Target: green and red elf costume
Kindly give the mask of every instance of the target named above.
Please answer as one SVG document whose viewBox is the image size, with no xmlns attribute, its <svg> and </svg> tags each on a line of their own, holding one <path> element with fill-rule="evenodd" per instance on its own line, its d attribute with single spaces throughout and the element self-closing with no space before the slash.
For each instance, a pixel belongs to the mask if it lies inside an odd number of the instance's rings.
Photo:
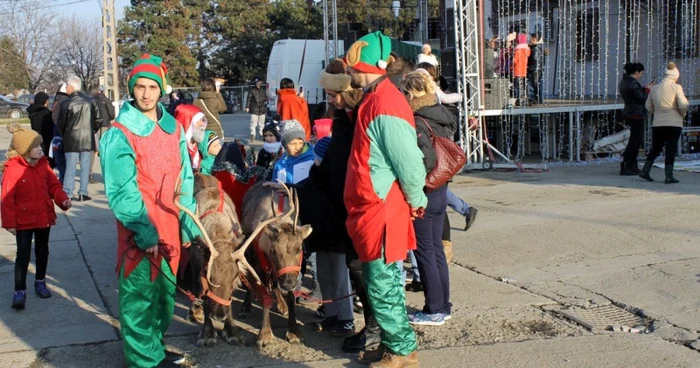
<svg viewBox="0 0 700 368">
<path fill-rule="evenodd" d="M 163 337 L 173 317 L 176 288 L 175 284 L 181 246 L 201 235 L 193 222 L 175 207 L 175 186 L 180 178 L 182 195 L 178 198 L 182 205 L 194 211 L 196 204 L 193 198 L 193 175 L 183 130 L 161 105 L 157 105 L 158 122 L 145 116 L 132 102 L 123 105 L 115 122 L 102 138 L 100 144 L 100 156 L 108 202 L 117 220 L 117 266 L 121 331 L 126 362 L 129 367 L 155 367 L 164 360 L 166 347 Z M 144 54 L 135 64 L 128 81 L 129 91 L 132 96 L 135 82 L 141 77 L 156 81 L 161 89 L 161 97 L 165 92 L 167 70 L 159 57 Z M 158 256 L 147 255 L 144 251 L 156 245 L 160 248 Z"/>
<path fill-rule="evenodd" d="M 409 249 L 417 249 L 411 214 L 412 209 L 426 208 L 427 198 L 423 191 L 426 175 L 423 166 L 423 156 L 418 146 L 413 113 L 404 96 L 387 78 L 382 77 L 366 89 L 363 101 L 359 107 L 345 186 L 344 201 L 348 211 L 347 228 L 363 266 L 363 276 L 372 310 L 381 329 L 382 345 L 396 355 L 406 356 L 418 349 L 415 334 L 408 321 L 400 265 Z M 347 64 L 358 72 L 384 75 L 391 49 L 390 39 L 379 32 L 375 32 L 362 37 L 351 46 L 346 57 Z"/>
</svg>

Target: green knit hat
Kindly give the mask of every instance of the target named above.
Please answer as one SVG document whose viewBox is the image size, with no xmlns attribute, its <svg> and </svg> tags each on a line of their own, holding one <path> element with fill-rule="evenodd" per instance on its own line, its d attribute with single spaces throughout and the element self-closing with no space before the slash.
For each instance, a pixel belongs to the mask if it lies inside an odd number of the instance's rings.
<svg viewBox="0 0 700 368">
<path fill-rule="evenodd" d="M 349 49 L 345 57 L 347 65 L 362 73 L 381 74 L 385 74 L 387 66 L 393 57 L 390 56 L 391 50 L 391 39 L 383 34 L 380 30 L 366 35 L 357 40 Z"/>
<path fill-rule="evenodd" d="M 161 91 L 161 97 L 167 94 L 166 88 L 168 87 L 167 74 L 168 70 L 160 57 L 151 55 L 147 53 L 143 55 L 135 62 L 128 79 L 128 87 L 129 93 L 133 98 L 133 89 L 136 82 L 139 78 L 145 78 L 150 79 L 158 83 Z"/>
</svg>

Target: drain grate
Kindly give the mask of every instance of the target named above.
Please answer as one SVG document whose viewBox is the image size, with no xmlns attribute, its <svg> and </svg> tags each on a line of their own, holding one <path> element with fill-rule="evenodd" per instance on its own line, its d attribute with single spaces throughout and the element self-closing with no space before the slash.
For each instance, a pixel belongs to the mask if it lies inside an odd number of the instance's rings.
<svg viewBox="0 0 700 368">
<path fill-rule="evenodd" d="M 650 321 L 642 317 L 636 315 L 628 311 L 613 305 L 607 305 L 591 308 L 567 307 L 552 308 L 551 311 L 559 314 L 569 319 L 578 323 L 593 332 L 601 332 L 606 330 L 610 330 L 610 326 L 625 326 L 629 327 L 648 326 Z"/>
</svg>

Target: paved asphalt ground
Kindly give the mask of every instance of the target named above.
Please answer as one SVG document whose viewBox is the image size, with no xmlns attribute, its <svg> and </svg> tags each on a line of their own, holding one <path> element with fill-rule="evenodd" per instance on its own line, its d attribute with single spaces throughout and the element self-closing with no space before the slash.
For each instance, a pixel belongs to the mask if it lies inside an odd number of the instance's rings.
<svg viewBox="0 0 700 368">
<path fill-rule="evenodd" d="M 463 219 L 451 212 L 455 261 L 450 267 L 454 316 L 444 327 L 417 327 L 422 367 L 700 367 L 700 267 L 700 231 L 698 217 L 700 206 L 700 174 L 678 173 L 679 184 L 647 183 L 638 178 L 617 176 L 617 164 L 554 168 L 545 173 L 475 172 L 458 176 L 450 188 L 480 210 L 476 224 L 467 234 L 461 230 Z M 118 301 L 115 267 L 115 224 L 100 183 L 89 187 L 95 201 L 75 204 L 71 212 L 60 214 L 57 225 L 52 229 L 48 279 L 54 298 L 43 300 L 28 292 L 27 310 L 18 312 L 10 308 L 16 240 L 9 233 L 0 232 L 0 367 L 124 367 L 118 331 Z M 251 320 L 239 321 L 245 346 L 231 346 L 220 340 L 215 348 L 196 348 L 193 343 L 200 327 L 185 321 L 187 300 L 180 296 L 175 319 L 165 340 L 174 347 L 190 353 L 202 367 L 356 367 L 353 357 L 340 351 L 340 340 L 312 330 L 313 308 L 298 307 L 306 343 L 295 347 L 280 339 L 274 347 L 258 352 L 253 345 L 261 314 L 256 310 Z M 623 307 L 645 317 L 649 328 L 643 333 L 590 331 L 550 310 L 566 307 L 589 308 L 604 306 L 621 311 Z M 223 119 L 227 135 L 247 135 L 247 115 L 225 115 Z M 283 338 L 285 321 L 277 315 L 272 320 L 275 336 Z M 408 293 L 409 310 L 422 307 L 422 294 Z M 10 134 L 0 130 L 0 147 L 8 146 Z M 662 171 L 654 168 L 651 175 L 662 180 Z M 30 268 L 29 285 L 33 279 L 33 264 Z"/>
</svg>

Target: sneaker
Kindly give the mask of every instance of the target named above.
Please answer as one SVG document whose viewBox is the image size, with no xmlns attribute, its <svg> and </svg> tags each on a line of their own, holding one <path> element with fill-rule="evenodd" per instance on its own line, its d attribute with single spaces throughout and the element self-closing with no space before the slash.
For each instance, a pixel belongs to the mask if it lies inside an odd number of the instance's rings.
<svg viewBox="0 0 700 368">
<path fill-rule="evenodd" d="M 354 321 L 350 320 L 351 321 L 339 321 L 336 325 L 332 327 L 331 332 L 332 337 L 345 337 L 354 334 Z"/>
<path fill-rule="evenodd" d="M 171 362 L 176 365 L 184 365 L 187 361 L 186 355 L 179 353 L 167 350 L 165 352 L 165 360 L 167 360 Z"/>
<path fill-rule="evenodd" d="M 72 201 L 79 202 L 89 201 L 93 199 L 90 196 L 86 195 L 78 195 L 78 196 L 73 198 Z"/>
<path fill-rule="evenodd" d="M 320 305 L 314 313 L 316 317 L 320 319 L 324 319 L 325 317 L 325 313 L 324 306 L 322 305 Z"/>
<path fill-rule="evenodd" d="M 406 273 L 405 280 L 405 284 L 407 284 L 411 283 L 414 279 L 413 272 L 410 270 L 406 270 L 405 273 Z"/>
<path fill-rule="evenodd" d="M 13 298 L 12 304 L 12 308 L 17 310 L 21 310 L 25 308 L 26 295 L 26 291 L 25 290 L 21 290 L 19 291 L 15 291 Z"/>
<path fill-rule="evenodd" d="M 414 325 L 418 325 L 439 326 L 446 324 L 445 323 L 444 315 L 440 313 L 431 314 L 427 314 L 422 312 L 416 312 L 418 313 L 408 315 L 409 323 Z"/>
<path fill-rule="evenodd" d="M 443 317 L 445 321 L 450 320 L 452 318 L 451 313 L 447 314 L 443 314 Z"/>
<path fill-rule="evenodd" d="M 475 221 L 476 218 L 478 214 L 478 209 L 474 208 L 475 207 L 470 207 L 470 211 L 465 215 L 465 219 L 466 221 L 464 231 L 468 231 Z"/>
<path fill-rule="evenodd" d="M 43 299 L 46 299 L 52 297 L 51 293 L 47 287 L 46 284 L 45 280 L 38 280 L 34 282 L 35 291 L 38 296 Z"/>
</svg>

